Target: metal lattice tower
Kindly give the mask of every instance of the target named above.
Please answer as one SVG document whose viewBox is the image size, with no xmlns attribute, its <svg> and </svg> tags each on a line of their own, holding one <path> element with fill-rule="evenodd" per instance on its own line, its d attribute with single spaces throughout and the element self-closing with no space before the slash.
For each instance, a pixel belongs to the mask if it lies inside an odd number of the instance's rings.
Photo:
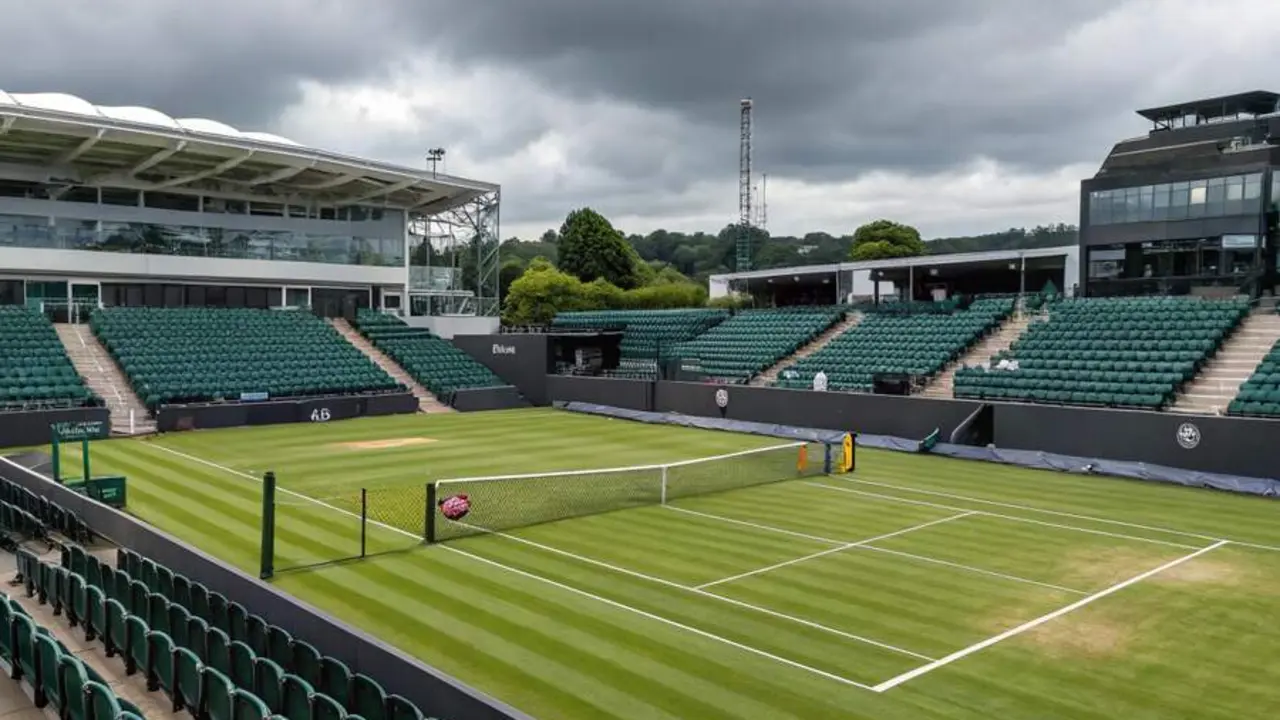
<svg viewBox="0 0 1280 720">
<path fill-rule="evenodd" d="M 752 209 L 752 189 L 751 185 L 752 165 L 752 119 L 753 101 L 749 98 L 740 100 L 740 156 L 739 179 L 739 223 L 736 247 L 736 270 L 740 272 L 751 269 L 752 250 L 751 245 Z"/>
</svg>

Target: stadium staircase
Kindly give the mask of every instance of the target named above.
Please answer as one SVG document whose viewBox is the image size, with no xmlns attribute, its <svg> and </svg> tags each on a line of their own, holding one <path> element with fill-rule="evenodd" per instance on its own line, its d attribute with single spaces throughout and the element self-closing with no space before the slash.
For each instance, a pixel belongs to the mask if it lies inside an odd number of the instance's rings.
<svg viewBox="0 0 1280 720">
<path fill-rule="evenodd" d="M 1187 414 L 1225 414 L 1241 389 L 1280 339 L 1280 317 L 1273 306 L 1263 306 L 1255 309 L 1223 344 L 1214 357 L 1204 365 L 1201 371 L 1176 398 L 1168 411 Z"/>
<path fill-rule="evenodd" d="M 812 341 L 760 374 L 751 379 L 749 385 L 760 387 L 773 385 L 781 372 L 819 351 L 834 339 L 855 326 L 862 320 L 863 314 L 855 311 L 849 313 L 840 321 L 825 331 Z"/>
<path fill-rule="evenodd" d="M 410 375 L 396 362 L 376 347 L 344 318 L 334 318 L 329 321 L 339 334 L 398 382 L 409 388 L 418 400 L 420 411 L 426 413 L 440 413 L 453 412 L 453 409 L 441 401 L 425 387 Z"/>
<path fill-rule="evenodd" d="M 991 358 L 998 353 L 1007 351 L 1026 331 L 1033 320 L 1046 317 L 1041 313 L 1028 313 L 1020 310 L 1011 316 L 996 330 L 977 343 L 968 351 L 931 380 L 919 395 L 925 397 L 951 399 L 954 395 L 954 378 L 957 370 L 962 367 L 973 366 L 989 367 Z"/>
<path fill-rule="evenodd" d="M 140 398 L 136 395 L 123 372 L 87 326 L 75 324 L 55 324 L 55 330 L 73 365 L 90 389 L 104 400 L 110 412 L 111 433 L 122 435 L 140 435 L 156 433 L 157 427 Z"/>
</svg>

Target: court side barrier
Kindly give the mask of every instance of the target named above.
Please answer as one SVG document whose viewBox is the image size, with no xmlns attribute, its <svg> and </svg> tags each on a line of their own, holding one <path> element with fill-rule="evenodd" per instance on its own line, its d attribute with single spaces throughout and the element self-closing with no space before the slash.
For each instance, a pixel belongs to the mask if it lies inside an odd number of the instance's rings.
<svg viewBox="0 0 1280 720">
<path fill-rule="evenodd" d="M 51 459 L 45 453 L 25 453 L 0 458 L 0 476 L 79 515 L 93 532 L 196 581 L 252 610 L 271 624 L 282 627 L 294 637 L 306 640 L 323 654 L 339 659 L 352 670 L 372 677 L 389 693 L 403 695 L 427 715 L 447 720 L 528 720 L 532 718 L 371 636 L 341 622 L 315 608 L 139 520 L 60 485 L 33 469 L 47 467 Z"/>
<path fill-rule="evenodd" d="M 1108 460 L 1028 450 L 1002 449 L 993 445 L 975 446 L 938 442 L 927 454 L 1053 471 L 1114 477 L 1220 490 L 1269 497 L 1280 497 L 1280 480 L 1195 471 L 1141 462 Z M 719 418 L 644 411 L 578 402 L 556 404 L 569 411 L 649 423 L 748 433 L 801 440 L 825 441 L 830 432 L 816 429 L 746 422 Z M 922 453 L 922 440 L 854 432 L 858 446 L 913 453 Z"/>
</svg>

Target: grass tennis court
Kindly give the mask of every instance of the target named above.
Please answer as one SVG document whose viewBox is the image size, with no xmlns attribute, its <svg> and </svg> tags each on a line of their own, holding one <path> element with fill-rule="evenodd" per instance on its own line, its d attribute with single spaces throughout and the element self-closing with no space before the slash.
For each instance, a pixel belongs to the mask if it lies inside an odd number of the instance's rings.
<svg viewBox="0 0 1280 720">
<path fill-rule="evenodd" d="M 1258 718 L 1280 704 L 1280 685 L 1270 675 L 1280 664 L 1280 502 L 1211 492 L 860 449 L 855 474 L 791 481 L 461 539 L 435 546 L 279 577 L 276 584 L 538 718 L 1138 718 Z M 339 498 L 362 486 L 422 486 L 428 479 L 662 463 L 778 444 L 770 438 L 644 425 L 544 410 L 367 419 L 322 425 L 243 428 L 94 444 L 95 470 L 128 475 L 131 512 L 251 572 L 257 571 L 261 471 L 275 470 L 283 490 L 314 498 Z M 296 558 L 325 556 L 351 546 L 357 526 L 347 515 L 291 495 L 277 539 Z M 391 529 L 374 529 L 372 549 L 409 546 L 412 540 Z"/>
</svg>

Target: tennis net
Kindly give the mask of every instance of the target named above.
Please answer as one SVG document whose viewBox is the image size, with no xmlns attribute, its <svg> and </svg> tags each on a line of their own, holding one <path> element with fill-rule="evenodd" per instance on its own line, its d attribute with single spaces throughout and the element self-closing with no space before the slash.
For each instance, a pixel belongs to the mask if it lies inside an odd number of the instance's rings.
<svg viewBox="0 0 1280 720">
<path fill-rule="evenodd" d="M 428 485 L 427 540 L 433 543 L 481 533 L 501 531 L 574 517 L 669 502 L 681 498 L 824 474 L 842 466 L 844 446 L 807 442 L 793 442 L 774 446 L 666 464 L 441 480 Z M 466 508 L 465 514 L 459 515 L 459 506 Z"/>
</svg>

